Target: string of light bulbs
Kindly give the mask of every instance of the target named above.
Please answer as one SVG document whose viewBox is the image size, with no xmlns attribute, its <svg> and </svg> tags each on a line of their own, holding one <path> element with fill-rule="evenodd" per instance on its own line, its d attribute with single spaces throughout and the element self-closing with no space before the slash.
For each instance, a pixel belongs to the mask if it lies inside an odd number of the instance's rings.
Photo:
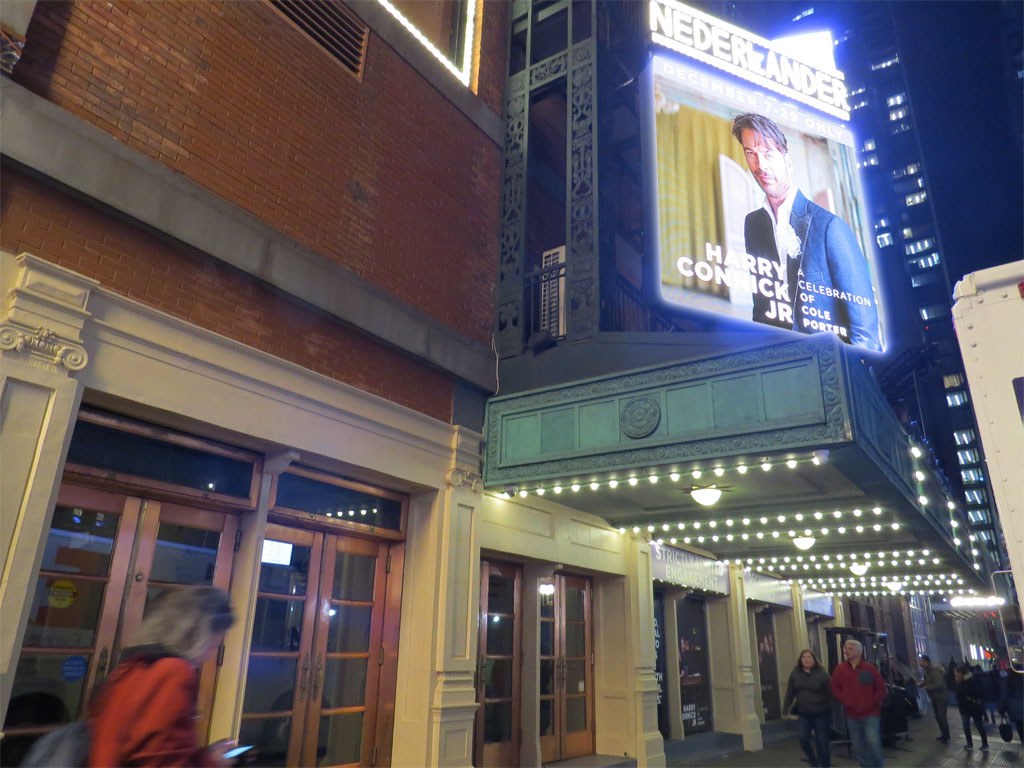
<svg viewBox="0 0 1024 768">
<path fill-rule="evenodd" d="M 650 470 L 645 473 L 632 474 L 621 477 L 613 477 L 595 478 L 588 481 L 562 481 L 554 482 L 549 485 L 540 485 L 530 489 L 518 488 L 514 484 L 506 486 L 505 490 L 497 494 L 501 498 L 510 499 L 514 494 L 526 499 L 531 493 L 542 497 L 549 492 L 556 495 L 566 492 L 577 493 L 586 489 L 597 491 L 603 488 L 616 489 L 620 487 L 636 487 L 642 482 L 656 484 L 664 478 L 674 483 L 686 478 L 696 480 L 713 477 L 721 478 L 731 471 L 743 476 L 756 470 L 766 473 L 771 471 L 778 465 L 766 456 L 760 463 L 742 463 L 733 465 L 717 464 L 707 467 L 698 467 L 686 472 L 675 470 Z M 777 463 L 793 471 L 802 465 L 821 466 L 827 462 L 828 451 L 815 451 L 811 456 L 791 457 Z"/>
<path fill-rule="evenodd" d="M 884 511 L 880 506 L 867 511 L 857 508 L 848 511 L 838 510 L 823 512 L 744 516 L 735 518 L 713 519 L 686 522 L 637 524 L 631 527 L 632 533 L 672 533 L 667 542 L 674 544 L 681 540 L 686 544 L 697 543 L 741 540 L 739 541 L 791 538 L 799 536 L 819 536 L 880 533 L 887 530 L 898 531 L 903 526 L 897 521 L 883 519 Z M 631 528 L 619 527 L 620 533 L 625 533 Z M 662 536 L 656 540 L 664 545 L 666 538 Z M 827 521 L 828 526 L 812 527 Z M 792 527 L 780 528 L 788 523 Z"/>
</svg>

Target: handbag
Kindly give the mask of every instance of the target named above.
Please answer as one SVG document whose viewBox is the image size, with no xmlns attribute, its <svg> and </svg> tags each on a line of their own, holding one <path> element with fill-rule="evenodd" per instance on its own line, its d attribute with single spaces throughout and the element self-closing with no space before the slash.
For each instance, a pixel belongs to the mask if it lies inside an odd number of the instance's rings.
<svg viewBox="0 0 1024 768">
<path fill-rule="evenodd" d="M 1003 741 L 1008 743 L 1012 741 L 1013 737 L 1013 728 L 1006 715 L 1004 713 L 1001 717 L 1001 721 L 998 727 L 999 733 Z"/>
</svg>

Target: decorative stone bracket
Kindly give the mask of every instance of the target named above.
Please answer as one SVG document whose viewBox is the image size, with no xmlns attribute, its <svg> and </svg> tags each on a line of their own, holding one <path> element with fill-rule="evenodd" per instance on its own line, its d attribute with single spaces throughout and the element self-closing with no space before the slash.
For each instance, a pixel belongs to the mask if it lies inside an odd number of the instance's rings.
<svg viewBox="0 0 1024 768">
<path fill-rule="evenodd" d="M 88 361 L 88 354 L 83 346 L 65 341 L 46 328 L 25 329 L 9 323 L 0 325 L 0 350 L 14 352 L 27 358 L 27 362 L 54 369 L 65 368 L 70 371 L 78 371 L 84 369 Z"/>
<path fill-rule="evenodd" d="M 0 289 L 3 293 L 0 308 L 0 351 L 11 354 L 27 364 L 53 371 L 75 372 L 84 369 L 88 362 L 88 355 L 81 339 L 81 332 L 90 315 L 87 306 L 90 294 L 99 284 L 95 281 L 27 253 L 16 255 L 3 252 L 0 256 Z"/>
<path fill-rule="evenodd" d="M 464 488 L 474 493 L 482 493 L 484 489 L 483 480 L 482 476 L 477 473 L 458 468 L 454 468 L 449 471 L 446 479 L 449 486 L 453 488 Z"/>
</svg>

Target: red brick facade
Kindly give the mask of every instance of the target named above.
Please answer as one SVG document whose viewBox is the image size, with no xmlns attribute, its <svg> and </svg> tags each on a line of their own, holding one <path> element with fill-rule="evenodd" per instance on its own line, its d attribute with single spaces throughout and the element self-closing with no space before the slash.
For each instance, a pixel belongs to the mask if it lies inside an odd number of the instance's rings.
<svg viewBox="0 0 1024 768">
<path fill-rule="evenodd" d="M 500 149 L 389 46 L 371 32 L 363 82 L 359 82 L 262 2 L 41 2 L 36 5 L 25 52 L 15 71 L 15 81 L 233 203 L 304 245 L 328 257 L 467 337 L 489 345 L 492 328 L 500 195 Z M 504 3 L 484 3 L 484 44 L 478 89 L 483 102 L 499 112 L 505 61 Z M 250 337 L 257 329 L 229 328 L 238 309 L 219 307 L 219 292 L 211 292 L 205 312 L 223 319 L 209 326 L 236 338 Z M 198 260 L 196 282 L 219 267 Z"/>
<path fill-rule="evenodd" d="M 60 192 L 5 164 L 1 169 L 4 193 L 0 248 L 15 253 L 26 251 L 99 281 L 105 287 L 191 323 L 446 422 L 451 421 L 453 385 L 452 377 L 409 357 L 235 269 L 179 243 L 172 242 Z"/>
</svg>

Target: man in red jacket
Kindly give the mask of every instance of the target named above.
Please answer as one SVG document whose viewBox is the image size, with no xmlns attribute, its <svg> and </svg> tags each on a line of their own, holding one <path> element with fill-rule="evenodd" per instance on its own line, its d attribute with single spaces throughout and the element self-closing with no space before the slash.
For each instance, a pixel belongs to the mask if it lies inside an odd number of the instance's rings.
<svg viewBox="0 0 1024 768">
<path fill-rule="evenodd" d="M 861 768 L 882 768 L 884 760 L 881 743 L 880 723 L 881 705 L 887 693 L 884 681 L 876 667 L 862 659 L 863 648 L 859 640 L 847 639 L 843 645 L 844 661 L 837 665 L 832 674 L 831 686 L 834 697 L 843 705 L 852 748 Z"/>
</svg>

